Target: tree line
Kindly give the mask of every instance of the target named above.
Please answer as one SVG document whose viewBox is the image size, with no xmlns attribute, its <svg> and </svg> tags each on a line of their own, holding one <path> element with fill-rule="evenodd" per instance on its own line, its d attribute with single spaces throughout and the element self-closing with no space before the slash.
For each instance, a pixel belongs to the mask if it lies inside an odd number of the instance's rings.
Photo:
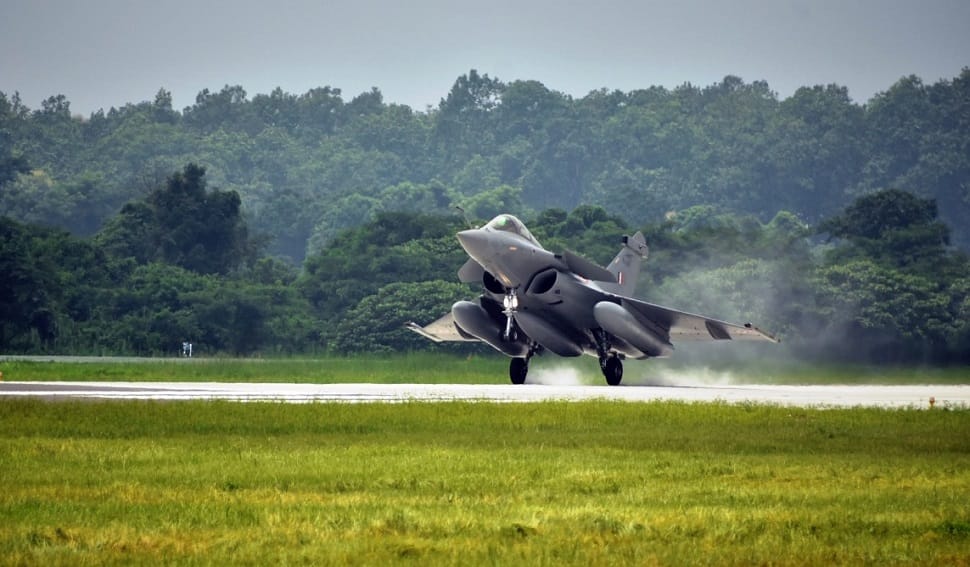
<svg viewBox="0 0 970 567">
<path fill-rule="evenodd" d="M 152 100 L 76 117 L 61 94 L 30 110 L 16 94 L 0 94 L 0 347 L 5 352 L 170 354 L 186 339 L 207 353 L 357 352 L 439 348 L 400 328 L 406 320 L 429 321 L 475 290 L 457 283 L 454 272 L 465 258 L 453 234 L 466 225 L 451 207 L 461 205 L 471 218 L 484 220 L 502 211 L 519 215 L 550 250 L 573 249 L 603 263 L 612 258 L 621 235 L 644 230 L 653 252 L 640 283 L 640 295 L 664 305 L 762 324 L 804 355 L 854 360 L 966 362 L 970 348 L 967 260 L 962 251 L 970 249 L 970 68 L 953 78 L 926 85 L 916 76 L 905 77 L 861 105 L 838 85 L 806 87 L 781 100 L 766 83 L 729 76 L 710 86 L 655 87 L 627 92 L 600 90 L 576 99 L 532 81 L 505 82 L 473 70 L 459 77 L 437 106 L 421 110 L 385 103 L 378 88 L 345 100 L 339 88 L 322 87 L 297 95 L 278 90 L 250 97 L 240 85 L 199 93 L 193 105 L 177 111 L 164 88 Z"/>
<path fill-rule="evenodd" d="M 0 214 L 25 222 L 60 227 L 82 237 L 97 233 L 126 203 L 141 199 L 188 163 L 200 164 L 212 185 L 237 194 L 249 230 L 266 243 L 266 251 L 296 264 L 327 246 L 343 229 L 359 226 L 387 210 L 444 214 L 454 202 L 481 218 L 505 209 L 527 217 L 553 207 L 568 211 L 583 205 L 597 206 L 633 225 L 662 222 L 667 214 L 702 205 L 768 222 L 782 209 L 813 225 L 830 217 L 861 196 L 890 187 L 938 202 L 940 218 L 951 227 L 951 244 L 970 250 L 970 68 L 955 77 L 926 85 L 917 76 L 904 77 L 863 104 L 852 101 L 846 88 L 836 85 L 804 87 L 782 100 L 762 80 L 749 83 L 731 75 L 710 86 L 653 87 L 626 92 L 602 89 L 576 99 L 531 80 L 504 81 L 473 70 L 459 77 L 437 106 L 417 110 L 385 102 L 378 88 L 346 99 L 338 88 L 320 87 L 299 95 L 280 90 L 251 96 L 239 85 L 199 93 L 193 105 L 174 110 L 170 92 L 160 89 L 154 99 L 75 117 L 65 96 L 50 96 L 37 110 L 26 107 L 16 93 L 0 95 Z"/>
<path fill-rule="evenodd" d="M 453 302 L 476 295 L 475 286 L 457 283 L 456 272 L 466 258 L 454 235 L 467 226 L 460 215 L 400 211 L 377 213 L 373 219 L 336 233 L 321 249 L 308 256 L 300 269 L 265 252 L 266 243 L 249 230 L 238 193 L 208 187 L 206 169 L 193 163 L 173 173 L 143 197 L 128 203 L 93 235 L 80 238 L 61 229 L 0 218 L 0 352 L 174 355 L 183 341 L 193 341 L 199 354 L 237 354 L 389 352 L 428 349 L 459 351 L 486 347 L 438 346 L 402 328 L 407 321 L 428 322 L 447 312 Z M 867 194 L 813 226 L 783 210 L 767 221 L 712 205 L 699 205 L 668 214 L 663 220 L 635 225 L 597 205 L 581 205 L 569 211 L 550 207 L 522 219 L 549 250 L 575 250 L 602 264 L 614 256 L 622 236 L 642 229 L 652 250 L 639 283 L 638 295 L 662 304 L 738 321 L 754 321 L 782 337 L 796 355 L 814 359 L 880 362 L 970 363 L 970 259 L 948 244 L 950 228 L 940 220 L 937 202 L 892 188 Z"/>
</svg>

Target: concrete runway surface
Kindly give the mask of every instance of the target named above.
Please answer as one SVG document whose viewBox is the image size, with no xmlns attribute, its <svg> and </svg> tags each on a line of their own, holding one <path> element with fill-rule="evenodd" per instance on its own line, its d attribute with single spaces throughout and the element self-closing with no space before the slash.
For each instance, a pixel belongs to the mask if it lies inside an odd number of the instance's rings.
<svg viewBox="0 0 970 567">
<path fill-rule="evenodd" d="M 485 401 L 494 402 L 532 402 L 554 400 L 574 401 L 603 399 L 636 402 L 671 400 L 690 402 L 756 403 L 798 407 L 843 407 L 930 408 L 932 399 L 935 407 L 970 408 L 970 385 L 913 385 L 891 386 L 869 385 L 830 385 L 808 386 L 771 385 L 665 386 L 633 386 L 521 385 L 339 384 L 224 383 L 100 382 L 0 382 L 0 397 L 32 397 L 45 399 L 188 400 L 270 401 L 292 403 L 327 402 Z"/>
</svg>

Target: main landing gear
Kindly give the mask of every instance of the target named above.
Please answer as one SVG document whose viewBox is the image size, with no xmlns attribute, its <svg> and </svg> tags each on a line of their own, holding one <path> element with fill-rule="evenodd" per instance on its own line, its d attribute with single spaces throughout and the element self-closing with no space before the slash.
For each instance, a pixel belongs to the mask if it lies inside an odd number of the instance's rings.
<svg viewBox="0 0 970 567">
<path fill-rule="evenodd" d="M 616 386 L 620 384 L 623 374 L 622 360 L 617 353 L 611 352 L 612 346 L 606 333 L 601 328 L 593 331 L 594 336 L 601 369 L 608 384 L 612 386 Z"/>
<path fill-rule="evenodd" d="M 600 360 L 601 369 L 608 384 L 612 386 L 616 386 L 620 384 L 623 376 L 623 367 L 622 362 L 619 356 L 615 354 L 608 354 Z M 528 364 L 531 357 L 531 351 L 529 357 L 512 358 L 510 362 L 509 375 L 512 383 L 516 385 L 524 383 L 528 373 Z"/>
<path fill-rule="evenodd" d="M 603 358 L 600 359 L 600 366 L 608 384 L 612 386 L 616 386 L 619 385 L 622 379 L 623 371 L 622 361 L 618 355 L 614 354 L 610 354 Z"/>
<path fill-rule="evenodd" d="M 524 383 L 528 373 L 528 365 L 530 360 L 541 348 L 538 343 L 532 342 L 526 357 L 522 357 L 512 358 L 510 362 L 509 372 L 510 378 L 512 383 L 518 385 Z"/>
<path fill-rule="evenodd" d="M 510 364 L 509 373 L 512 384 L 520 385 L 524 383 L 528 372 L 528 360 L 525 358 L 512 358 Z"/>
<path fill-rule="evenodd" d="M 607 383 L 611 386 L 617 386 L 622 382 L 623 373 L 622 356 L 610 350 L 610 345 L 605 334 L 601 331 L 596 336 L 600 366 Z M 543 348 L 533 341 L 525 357 L 511 358 L 509 369 L 509 374 L 512 384 L 524 384 L 528 373 L 529 360 Z"/>
</svg>

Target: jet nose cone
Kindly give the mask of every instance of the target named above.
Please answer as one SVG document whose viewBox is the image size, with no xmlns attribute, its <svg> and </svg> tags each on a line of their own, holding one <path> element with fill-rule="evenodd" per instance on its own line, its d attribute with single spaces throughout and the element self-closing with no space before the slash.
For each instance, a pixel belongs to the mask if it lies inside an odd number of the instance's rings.
<svg viewBox="0 0 970 567">
<path fill-rule="evenodd" d="M 461 245 L 470 256 L 478 260 L 486 256 L 490 247 L 488 235 L 479 229 L 471 229 L 458 232 L 457 237 Z"/>
</svg>

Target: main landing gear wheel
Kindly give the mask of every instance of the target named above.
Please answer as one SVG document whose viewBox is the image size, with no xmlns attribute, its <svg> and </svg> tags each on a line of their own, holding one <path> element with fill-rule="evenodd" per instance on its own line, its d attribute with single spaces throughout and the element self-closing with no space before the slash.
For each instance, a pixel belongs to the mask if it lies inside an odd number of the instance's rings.
<svg viewBox="0 0 970 567">
<path fill-rule="evenodd" d="M 510 362 L 509 375 L 513 384 L 524 384 L 528 371 L 528 360 L 525 358 L 512 358 Z"/>
<path fill-rule="evenodd" d="M 614 355 L 606 358 L 602 366 L 602 370 L 608 384 L 612 386 L 618 386 L 622 380 L 623 370 L 622 362 L 619 357 Z"/>
</svg>

